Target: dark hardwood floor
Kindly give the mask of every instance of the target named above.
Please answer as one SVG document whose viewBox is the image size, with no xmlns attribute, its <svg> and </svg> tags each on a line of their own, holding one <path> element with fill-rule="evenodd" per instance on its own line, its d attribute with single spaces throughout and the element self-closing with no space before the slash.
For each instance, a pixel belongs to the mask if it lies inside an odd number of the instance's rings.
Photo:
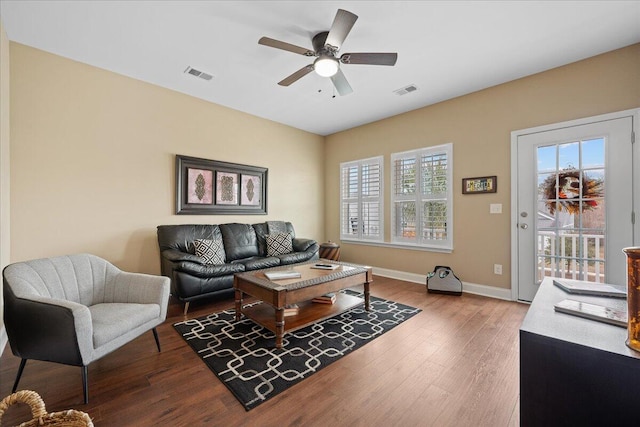
<svg viewBox="0 0 640 427">
<path fill-rule="evenodd" d="M 166 322 L 158 328 L 163 351 L 158 354 L 151 331 L 89 366 L 89 405 L 83 405 L 80 368 L 36 361 L 28 361 L 19 388 L 36 390 L 46 403 L 48 412 L 76 409 L 86 412 L 92 417 L 96 426 L 327 426 L 382 426 L 519 426 L 518 329 L 529 306 L 468 294 L 460 297 L 428 294 L 422 285 L 375 276 L 371 289 L 372 295 L 422 308 L 422 312 L 389 332 L 249 412 L 235 398 L 173 329 L 172 324 L 183 319 L 182 306 L 172 302 Z M 19 363 L 7 345 L 0 360 L 0 396 L 9 396 Z M 233 307 L 233 299 L 191 305 L 188 318 L 196 317 Z M 12 425 L 32 419 L 27 406 L 19 405 L 9 409 L 3 418 L 2 425 Z"/>
</svg>

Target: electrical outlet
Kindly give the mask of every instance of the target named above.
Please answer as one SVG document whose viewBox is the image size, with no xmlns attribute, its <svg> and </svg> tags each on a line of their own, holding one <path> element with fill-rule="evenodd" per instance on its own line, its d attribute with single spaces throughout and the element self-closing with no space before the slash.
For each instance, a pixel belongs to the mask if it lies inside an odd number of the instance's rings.
<svg viewBox="0 0 640 427">
<path fill-rule="evenodd" d="M 502 275 L 502 265 L 500 264 L 494 264 L 494 274 L 498 275 Z"/>
</svg>

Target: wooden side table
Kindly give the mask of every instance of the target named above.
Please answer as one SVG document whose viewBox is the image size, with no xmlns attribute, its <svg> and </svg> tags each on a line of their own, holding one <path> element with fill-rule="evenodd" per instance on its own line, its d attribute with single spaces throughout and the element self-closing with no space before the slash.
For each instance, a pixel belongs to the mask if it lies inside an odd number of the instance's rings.
<svg viewBox="0 0 640 427">
<path fill-rule="evenodd" d="M 319 257 L 325 259 L 336 261 L 340 261 L 340 245 L 330 241 L 329 242 L 320 244 Z"/>
</svg>

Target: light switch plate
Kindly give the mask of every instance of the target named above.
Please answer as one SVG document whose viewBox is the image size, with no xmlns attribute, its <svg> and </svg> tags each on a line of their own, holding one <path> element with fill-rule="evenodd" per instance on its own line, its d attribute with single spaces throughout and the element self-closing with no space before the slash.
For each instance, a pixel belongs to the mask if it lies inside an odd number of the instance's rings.
<svg viewBox="0 0 640 427">
<path fill-rule="evenodd" d="M 490 204 L 490 213 L 493 214 L 501 214 L 502 212 L 502 204 Z"/>
</svg>

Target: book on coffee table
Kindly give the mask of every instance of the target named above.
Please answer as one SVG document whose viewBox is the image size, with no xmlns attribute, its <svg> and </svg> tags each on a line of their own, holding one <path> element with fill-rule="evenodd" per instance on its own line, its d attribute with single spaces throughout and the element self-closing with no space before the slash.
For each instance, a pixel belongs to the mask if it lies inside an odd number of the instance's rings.
<svg viewBox="0 0 640 427">
<path fill-rule="evenodd" d="M 290 316 L 297 315 L 299 312 L 299 306 L 296 304 L 288 304 L 290 305 L 286 305 L 284 309 L 284 316 Z"/>
<path fill-rule="evenodd" d="M 301 273 L 292 269 L 286 270 L 279 270 L 267 272 L 264 273 L 266 277 L 270 280 L 279 280 L 284 279 L 299 278 L 301 277 Z"/>
<path fill-rule="evenodd" d="M 333 304 L 336 300 L 336 294 L 334 293 L 329 293 L 324 295 L 323 295 L 312 299 L 312 302 L 316 303 Z"/>
</svg>

